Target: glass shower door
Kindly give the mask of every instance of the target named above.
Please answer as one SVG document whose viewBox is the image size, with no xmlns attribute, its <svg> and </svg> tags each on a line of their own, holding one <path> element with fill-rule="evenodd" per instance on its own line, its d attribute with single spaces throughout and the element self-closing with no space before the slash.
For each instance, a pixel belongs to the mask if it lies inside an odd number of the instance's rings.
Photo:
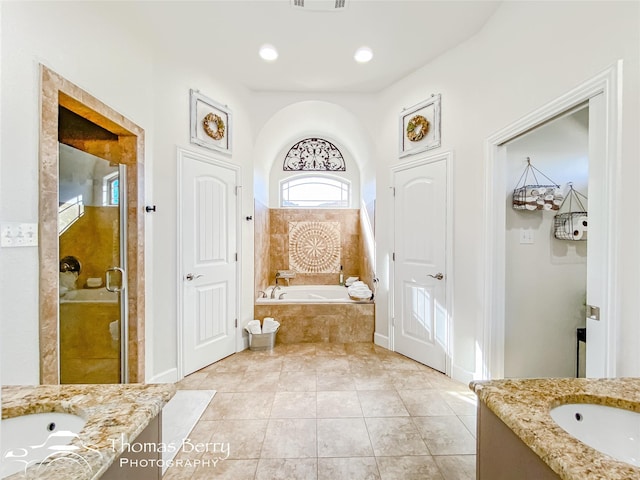
<svg viewBox="0 0 640 480">
<path fill-rule="evenodd" d="M 60 143 L 59 202 L 60 305 L 59 326 L 60 345 L 60 383 L 126 383 L 126 280 L 124 215 L 126 203 L 121 185 L 125 184 L 125 167 Z"/>
</svg>

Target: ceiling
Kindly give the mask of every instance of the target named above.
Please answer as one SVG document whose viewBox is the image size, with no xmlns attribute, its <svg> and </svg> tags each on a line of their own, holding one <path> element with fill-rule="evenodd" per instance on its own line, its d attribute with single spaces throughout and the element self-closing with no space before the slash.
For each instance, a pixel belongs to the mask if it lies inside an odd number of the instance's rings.
<svg viewBox="0 0 640 480">
<path fill-rule="evenodd" d="M 339 10 L 322 11 L 292 6 L 291 0 L 233 1 L 148 1 L 129 4 L 138 25 L 159 54 L 198 63 L 214 75 L 240 82 L 253 91 L 320 92 L 375 92 L 383 89 L 477 33 L 501 4 L 496 1 L 346 0 L 346 7 Z M 258 48 L 265 43 L 273 44 L 279 50 L 279 59 L 269 64 L 258 57 Z M 363 45 L 369 46 L 374 52 L 373 60 L 366 64 L 358 64 L 353 60 L 354 50 Z M 326 0 L 306 0 L 308 5 Z"/>
</svg>

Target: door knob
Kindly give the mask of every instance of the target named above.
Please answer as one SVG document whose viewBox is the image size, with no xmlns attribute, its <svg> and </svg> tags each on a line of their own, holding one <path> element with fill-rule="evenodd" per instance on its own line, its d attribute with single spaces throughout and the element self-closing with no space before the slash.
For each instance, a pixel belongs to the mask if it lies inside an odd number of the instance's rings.
<svg viewBox="0 0 640 480">
<path fill-rule="evenodd" d="M 203 276 L 202 274 L 196 274 L 190 273 L 186 275 L 186 280 L 191 281 L 192 281 L 195 279 L 199 278 Z"/>
<path fill-rule="evenodd" d="M 437 273 L 436 275 L 428 274 L 428 276 L 434 278 L 438 280 L 442 280 L 444 277 L 445 276 L 441 273 Z"/>
</svg>

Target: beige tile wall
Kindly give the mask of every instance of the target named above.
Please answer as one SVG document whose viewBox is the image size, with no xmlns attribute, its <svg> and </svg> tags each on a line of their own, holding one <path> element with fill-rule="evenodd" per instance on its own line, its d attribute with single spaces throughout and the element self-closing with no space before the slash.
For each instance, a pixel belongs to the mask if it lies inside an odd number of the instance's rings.
<svg viewBox="0 0 640 480">
<path fill-rule="evenodd" d="M 255 231 L 254 240 L 254 272 L 255 298 L 260 290 L 264 291 L 269 284 L 270 260 L 269 252 L 270 250 L 270 215 L 268 207 L 256 200 L 254 203 L 254 227 Z"/>
<path fill-rule="evenodd" d="M 289 269 L 289 222 L 315 221 L 320 222 L 338 222 L 340 226 L 341 250 L 341 263 L 345 279 L 352 275 L 359 276 L 362 260 L 360 233 L 359 210 L 355 209 L 326 210 L 308 209 L 269 209 L 269 223 L 270 231 L 268 248 L 269 266 L 267 278 L 255 283 L 263 285 L 274 285 L 276 270 Z M 338 284 L 338 273 L 322 273 L 316 274 L 296 273 L 296 278 L 291 281 L 291 285 L 328 284 Z M 256 249 L 256 262 L 259 262 L 258 253 L 265 254 L 264 250 Z M 256 274 L 264 274 L 263 270 L 259 272 L 256 268 Z M 264 248 L 266 242 L 262 242 L 260 248 Z M 258 227 L 256 223 L 256 233 Z"/>
</svg>

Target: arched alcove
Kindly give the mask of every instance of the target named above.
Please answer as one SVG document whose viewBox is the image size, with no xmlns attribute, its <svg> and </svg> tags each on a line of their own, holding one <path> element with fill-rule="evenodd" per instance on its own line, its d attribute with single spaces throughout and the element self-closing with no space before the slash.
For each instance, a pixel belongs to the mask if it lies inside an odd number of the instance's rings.
<svg viewBox="0 0 640 480">
<path fill-rule="evenodd" d="M 293 145 L 306 138 L 322 138 L 336 145 L 344 157 L 347 167 L 346 172 L 330 172 L 349 180 L 353 186 L 353 197 L 349 208 L 342 211 L 326 209 L 317 215 L 320 222 L 334 222 L 342 232 L 342 257 L 340 265 L 344 265 L 346 275 L 354 273 L 369 281 L 373 275 L 373 242 L 363 242 L 364 238 L 372 238 L 370 220 L 362 221 L 362 211 L 367 210 L 367 217 L 371 216 L 375 197 L 375 168 L 372 162 L 372 141 L 356 115 L 342 106 L 331 102 L 311 100 L 288 105 L 275 113 L 265 123 L 256 139 L 253 156 L 254 163 L 255 229 L 255 290 L 260 290 L 273 283 L 276 270 L 289 268 L 288 255 L 288 223 L 315 219 L 316 214 L 307 210 L 279 209 L 279 185 L 281 180 L 295 174 L 295 172 L 283 172 L 283 161 Z M 339 273 L 331 271 L 316 275 L 301 273 L 296 279 L 296 283 L 337 283 Z"/>
</svg>

